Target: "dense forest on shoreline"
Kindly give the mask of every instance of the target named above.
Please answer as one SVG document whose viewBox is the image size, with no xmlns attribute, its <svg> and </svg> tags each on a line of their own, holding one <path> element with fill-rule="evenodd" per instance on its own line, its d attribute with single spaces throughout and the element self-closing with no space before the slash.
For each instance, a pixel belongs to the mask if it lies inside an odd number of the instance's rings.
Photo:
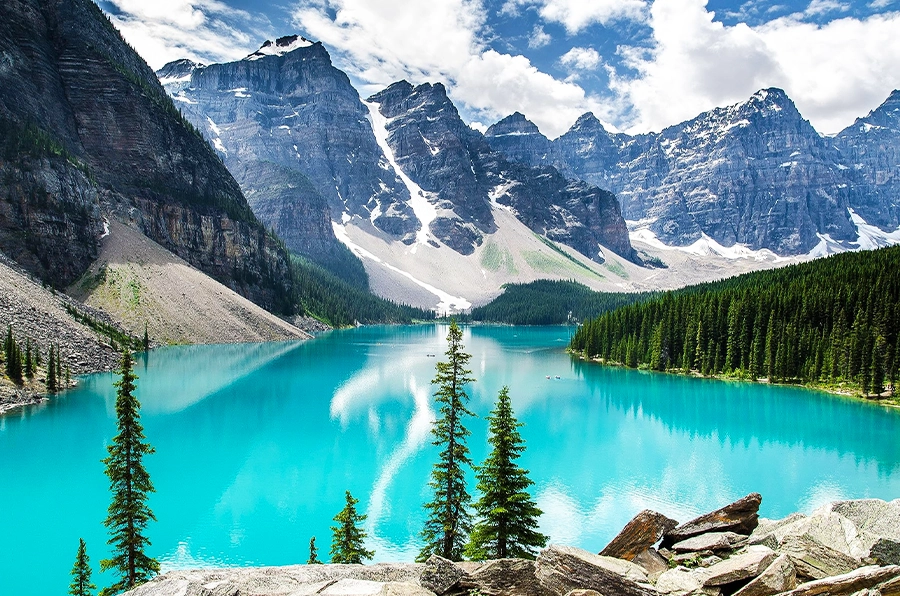
<svg viewBox="0 0 900 596">
<path fill-rule="evenodd" d="M 765 378 L 772 382 L 831 385 L 848 384 L 868 395 L 894 392 L 897 370 L 897 345 L 900 309 L 900 246 L 870 251 L 847 253 L 779 269 L 752 273 L 671 292 L 603 314 L 581 326 L 572 339 L 570 349 L 590 359 L 662 371 L 697 372 L 704 375 L 722 374 L 755 380 Z"/>
<path fill-rule="evenodd" d="M 470 315 L 461 318 L 468 321 L 502 323 L 516 325 L 554 325 L 578 322 L 597 316 L 620 307 L 649 299 L 657 294 L 653 292 L 635 293 L 607 293 L 597 292 L 575 281 L 552 280 L 538 280 L 533 282 L 520 284 L 512 283 L 504 285 L 504 293 L 486 305 L 472 309 Z"/>
</svg>

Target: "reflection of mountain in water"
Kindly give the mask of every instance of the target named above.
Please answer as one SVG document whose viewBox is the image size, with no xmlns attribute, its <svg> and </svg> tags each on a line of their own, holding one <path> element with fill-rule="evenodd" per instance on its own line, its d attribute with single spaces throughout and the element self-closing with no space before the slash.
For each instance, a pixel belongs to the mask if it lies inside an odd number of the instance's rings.
<svg viewBox="0 0 900 596">
<path fill-rule="evenodd" d="M 676 375 L 645 373 L 601 366 L 573 359 L 575 373 L 590 384 L 610 406 L 629 412 L 638 412 L 662 423 L 671 430 L 687 433 L 692 437 L 716 437 L 721 444 L 741 445 L 777 443 L 786 446 L 800 446 L 806 449 L 822 449 L 875 463 L 882 472 L 892 472 L 900 463 L 900 448 L 896 442 L 897 412 L 885 412 L 884 408 L 850 398 L 842 398 L 800 388 L 778 387 L 750 383 L 692 379 Z M 640 391 L 609 391 L 610 384 L 625 385 L 640 378 Z"/>
</svg>

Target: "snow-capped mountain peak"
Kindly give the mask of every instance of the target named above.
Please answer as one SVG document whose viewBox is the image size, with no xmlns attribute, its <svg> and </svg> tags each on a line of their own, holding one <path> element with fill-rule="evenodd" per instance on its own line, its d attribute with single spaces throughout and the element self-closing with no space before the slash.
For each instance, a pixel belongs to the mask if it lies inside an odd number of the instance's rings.
<svg viewBox="0 0 900 596">
<path fill-rule="evenodd" d="M 278 38 L 273 43 L 270 39 L 263 43 L 259 50 L 247 56 L 244 60 L 257 60 L 267 56 L 282 56 L 297 49 L 312 46 L 314 42 L 298 35 L 291 35 Z"/>
</svg>

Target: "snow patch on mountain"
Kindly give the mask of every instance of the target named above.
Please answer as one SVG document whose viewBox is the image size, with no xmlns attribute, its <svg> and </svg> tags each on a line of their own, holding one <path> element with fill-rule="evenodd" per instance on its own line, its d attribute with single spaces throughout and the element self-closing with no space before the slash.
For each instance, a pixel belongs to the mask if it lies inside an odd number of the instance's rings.
<svg viewBox="0 0 900 596">
<path fill-rule="evenodd" d="M 772 251 L 767 249 L 755 250 L 743 244 L 737 243 L 731 246 L 723 246 L 705 233 L 701 233 L 701 238 L 686 246 L 674 246 L 663 243 L 651 229 L 644 227 L 631 229 L 636 222 L 629 222 L 629 236 L 632 242 L 637 241 L 661 250 L 674 250 L 701 257 L 716 254 L 729 260 L 748 259 L 759 261 L 769 261 L 777 263 L 789 261 L 789 258 L 779 256 Z"/>
<path fill-rule="evenodd" d="M 371 252 L 354 243 L 348 235 L 345 224 L 331 223 L 336 237 L 360 258 L 368 259 L 406 278 L 418 286 L 435 295 L 439 301 L 434 308 L 441 314 L 454 314 L 471 308 L 472 303 L 464 297 L 457 297 L 417 278 L 407 271 L 401 269 L 383 260 Z"/>
<path fill-rule="evenodd" d="M 312 46 L 313 42 L 301 36 L 294 35 L 278 38 L 274 43 L 268 40 L 255 52 L 247 56 L 244 60 L 253 61 L 258 60 L 267 56 L 282 56 L 297 49 Z"/>
<path fill-rule="evenodd" d="M 861 250 L 870 250 L 878 248 L 900 244 L 900 226 L 894 232 L 885 232 L 878 227 L 867 223 L 864 219 L 850 207 L 849 212 L 852 222 L 857 228 L 859 236 L 856 242 Z"/>
<path fill-rule="evenodd" d="M 369 111 L 368 118 L 378 144 L 386 158 L 408 190 L 411 197 L 407 204 L 413 211 L 421 226 L 416 235 L 416 245 L 427 244 L 430 236 L 429 227 L 431 223 L 437 216 L 436 207 L 429 202 L 430 193 L 427 193 L 406 175 L 397 163 L 393 152 L 388 142 L 387 119 L 379 112 L 379 104 L 375 102 L 363 102 Z M 412 251 L 415 252 L 415 245 Z"/>
</svg>

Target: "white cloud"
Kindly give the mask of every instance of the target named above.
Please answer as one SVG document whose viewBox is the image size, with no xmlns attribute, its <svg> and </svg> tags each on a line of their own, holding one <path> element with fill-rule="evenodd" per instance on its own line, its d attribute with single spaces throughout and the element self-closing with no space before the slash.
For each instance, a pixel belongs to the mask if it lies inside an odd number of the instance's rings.
<svg viewBox="0 0 900 596">
<path fill-rule="evenodd" d="M 551 36 L 544 31 L 543 27 L 539 26 L 535 26 L 528 41 L 528 48 L 535 49 L 544 47 L 550 44 L 552 40 Z"/>
<path fill-rule="evenodd" d="M 845 12 L 850 9 L 850 5 L 845 3 L 839 2 L 835 0 L 812 0 L 804 12 L 805 15 L 810 16 L 822 15 L 831 12 Z"/>
<path fill-rule="evenodd" d="M 600 54 L 592 48 L 574 47 L 560 57 L 560 63 L 565 66 L 569 67 L 576 70 L 590 70 L 594 69 L 600 64 L 601 60 Z"/>
<path fill-rule="evenodd" d="M 368 87 L 364 91 L 379 89 L 400 79 L 406 79 L 415 84 L 426 82 L 445 82 L 454 100 L 461 102 L 482 120 L 496 120 L 515 111 L 524 113 L 551 137 L 562 134 L 580 114 L 592 109 L 602 119 L 607 113 L 598 100 L 589 97 L 581 87 L 571 82 L 561 81 L 539 70 L 524 56 L 503 54 L 485 47 L 480 39 L 485 27 L 486 15 L 480 0 L 432 0 L 428 3 L 410 3 L 401 5 L 393 0 L 316 0 L 302 3 L 294 12 L 295 24 L 314 38 L 319 39 L 336 54 L 336 64 Z"/>
<path fill-rule="evenodd" d="M 158 68 L 172 60 L 186 57 L 200 62 L 226 61 L 241 58 L 256 49 L 272 28 L 267 19 L 233 8 L 218 0 L 155 0 L 151 2 L 144 0 L 107 0 L 116 9 L 109 17 L 128 41 L 154 69 Z"/>
<path fill-rule="evenodd" d="M 714 20 L 714 14 L 706 9 L 706 0 L 656 0 L 651 9 L 650 25 L 653 30 L 653 47 L 649 49 L 628 47 L 619 50 L 625 61 L 638 75 L 611 72 L 612 88 L 618 93 L 623 111 L 631 107 L 636 115 L 631 130 L 655 130 L 692 117 L 705 110 L 743 100 L 761 87 L 782 87 L 793 98 L 801 112 L 822 133 L 836 132 L 883 101 L 900 82 L 900 13 L 888 13 L 863 19 L 841 18 L 822 25 L 806 22 L 798 15 L 776 19 L 752 28 L 744 24 L 726 26 Z"/>
<path fill-rule="evenodd" d="M 595 24 L 606 25 L 617 20 L 629 20 L 644 21 L 648 4 L 642 0 L 507 0 L 500 12 L 508 14 L 516 14 L 518 7 L 536 7 L 539 15 L 545 20 L 562 24 L 570 34 L 578 33 L 589 26 Z"/>
<path fill-rule="evenodd" d="M 893 0 L 874 0 L 866 6 L 870 8 L 878 10 L 885 8 L 893 3 Z"/>
</svg>

